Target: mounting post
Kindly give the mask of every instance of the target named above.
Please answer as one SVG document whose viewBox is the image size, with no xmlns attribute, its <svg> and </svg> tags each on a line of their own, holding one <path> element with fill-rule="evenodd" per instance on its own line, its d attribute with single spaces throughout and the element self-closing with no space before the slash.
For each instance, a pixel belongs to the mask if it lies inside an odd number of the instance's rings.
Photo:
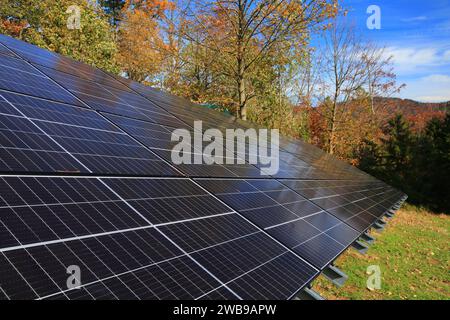
<svg viewBox="0 0 450 320">
<path fill-rule="evenodd" d="M 392 219 L 394 217 L 395 213 L 396 212 L 392 209 L 390 210 L 388 212 L 387 211 L 385 215 L 388 219 Z"/>
<path fill-rule="evenodd" d="M 325 277 L 329 279 L 333 284 L 340 288 L 344 285 L 348 278 L 348 275 L 347 275 L 335 266 L 334 265 L 330 265 L 324 269 L 322 273 Z"/>
<path fill-rule="evenodd" d="M 365 242 L 370 245 L 374 244 L 375 238 L 370 235 L 366 232 L 367 233 L 363 233 L 360 237 L 359 240 L 361 240 Z"/>
<path fill-rule="evenodd" d="M 378 232 L 382 232 L 384 229 L 386 224 L 387 223 L 378 221 L 374 223 L 373 228 Z"/>
<path fill-rule="evenodd" d="M 367 245 L 362 242 L 358 240 L 352 244 L 352 247 L 357 250 L 360 254 L 366 254 L 369 248 Z"/>
<path fill-rule="evenodd" d="M 296 300 L 325 300 L 322 296 L 311 288 L 309 287 L 305 287 L 305 288 L 301 290 L 295 299 Z"/>
</svg>

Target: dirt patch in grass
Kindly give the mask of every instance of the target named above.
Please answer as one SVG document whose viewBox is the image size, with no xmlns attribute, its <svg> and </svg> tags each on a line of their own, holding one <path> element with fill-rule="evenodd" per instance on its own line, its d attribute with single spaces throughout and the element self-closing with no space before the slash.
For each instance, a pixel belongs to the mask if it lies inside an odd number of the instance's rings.
<svg viewBox="0 0 450 320">
<path fill-rule="evenodd" d="M 327 299 L 401 299 L 405 300 L 440 299 L 450 300 L 450 216 L 433 214 L 422 209 L 406 205 L 396 215 L 381 234 L 373 233 L 377 240 L 364 257 L 352 249 L 348 251 L 337 260 L 336 265 L 348 275 L 349 279 L 343 288 L 337 288 L 322 276 L 315 281 L 314 288 Z M 367 267 L 373 265 L 379 265 L 381 270 L 381 289 L 373 291 L 367 289 Z"/>
</svg>

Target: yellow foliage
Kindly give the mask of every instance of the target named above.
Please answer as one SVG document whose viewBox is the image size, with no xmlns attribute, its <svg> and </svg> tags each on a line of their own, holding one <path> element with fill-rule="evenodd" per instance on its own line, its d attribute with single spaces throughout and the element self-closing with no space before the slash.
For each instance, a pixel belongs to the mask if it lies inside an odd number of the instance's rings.
<svg viewBox="0 0 450 320">
<path fill-rule="evenodd" d="M 173 4 L 167 1 L 162 1 L 154 0 L 148 1 L 140 0 L 131 2 L 128 0 L 123 9 L 123 17 L 119 32 L 119 48 L 118 61 L 120 65 L 130 78 L 137 81 L 144 81 L 158 73 L 161 69 L 164 56 L 163 51 L 169 49 L 162 39 L 158 23 L 158 17 L 162 16 L 165 10 L 171 10 L 174 8 Z"/>
</svg>

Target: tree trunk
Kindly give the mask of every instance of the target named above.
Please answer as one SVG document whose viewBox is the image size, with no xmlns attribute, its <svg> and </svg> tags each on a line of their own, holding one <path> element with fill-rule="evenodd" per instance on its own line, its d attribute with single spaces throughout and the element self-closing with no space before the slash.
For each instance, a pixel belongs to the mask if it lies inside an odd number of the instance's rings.
<svg viewBox="0 0 450 320">
<path fill-rule="evenodd" d="M 238 114 L 239 118 L 243 120 L 247 120 L 247 111 L 246 100 L 247 102 L 246 95 L 246 86 L 243 71 L 242 73 L 240 72 L 244 70 L 240 70 L 237 83 L 238 83 Z M 238 62 L 238 64 L 243 65 L 243 64 Z"/>
<path fill-rule="evenodd" d="M 247 110 L 246 105 L 247 99 L 246 94 L 245 71 L 244 48 L 243 49 L 244 39 L 244 30 L 243 30 L 245 23 L 245 6 L 242 0 L 238 0 L 238 24 L 239 28 L 237 38 L 237 74 L 238 96 L 238 108 L 237 113 L 239 118 L 243 120 L 247 120 Z"/>
<path fill-rule="evenodd" d="M 337 104 L 336 99 L 333 103 L 332 114 L 329 136 L 328 151 L 329 154 L 334 154 L 335 150 L 335 141 L 336 121 L 336 112 Z"/>
</svg>

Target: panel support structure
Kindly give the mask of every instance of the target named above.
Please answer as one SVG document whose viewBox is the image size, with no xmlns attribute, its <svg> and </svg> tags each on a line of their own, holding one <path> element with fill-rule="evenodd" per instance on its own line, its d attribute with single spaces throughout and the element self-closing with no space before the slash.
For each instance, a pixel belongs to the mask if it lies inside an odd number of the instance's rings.
<svg viewBox="0 0 450 320">
<path fill-rule="evenodd" d="M 305 287 L 305 288 L 301 290 L 295 299 L 296 300 L 308 300 L 312 301 L 317 300 L 326 300 L 322 296 L 311 288 L 307 287 Z"/>
<path fill-rule="evenodd" d="M 391 209 L 391 210 L 388 211 L 385 215 L 388 219 L 392 219 L 394 217 L 395 213 L 395 211 Z"/>
<path fill-rule="evenodd" d="M 384 230 L 386 223 L 384 222 L 378 221 L 374 223 L 373 228 L 378 232 L 382 232 Z"/>
<path fill-rule="evenodd" d="M 361 235 L 360 240 L 361 240 L 365 242 L 370 245 L 371 245 L 375 242 L 375 238 L 370 235 L 366 232 Z"/>
<path fill-rule="evenodd" d="M 366 254 L 369 248 L 367 245 L 362 242 L 358 240 L 352 244 L 352 247 L 358 251 L 360 253 L 364 255 L 365 254 Z"/>
<path fill-rule="evenodd" d="M 329 265 L 328 267 L 323 270 L 323 275 L 328 279 L 335 285 L 340 288 L 344 285 L 348 278 L 348 275 L 347 275 L 335 266 L 333 265 Z"/>
</svg>

